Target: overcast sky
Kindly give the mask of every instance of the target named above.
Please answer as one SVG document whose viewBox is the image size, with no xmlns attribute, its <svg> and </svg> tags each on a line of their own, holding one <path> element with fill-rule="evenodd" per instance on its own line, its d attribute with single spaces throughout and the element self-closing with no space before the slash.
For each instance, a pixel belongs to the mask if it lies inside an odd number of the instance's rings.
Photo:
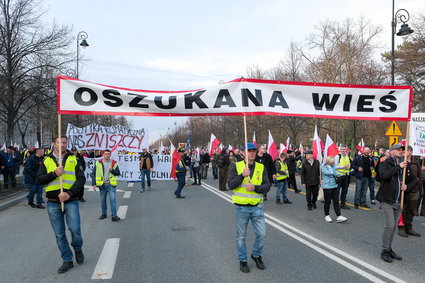
<svg viewBox="0 0 425 283">
<path fill-rule="evenodd" d="M 118 1 L 114 0 L 44 0 L 44 4 L 48 11 L 46 15 L 48 21 L 72 26 L 76 36 L 79 31 L 87 31 L 89 47 L 80 51 L 86 60 L 80 64 L 80 78 L 88 81 L 116 86 L 140 89 L 159 90 L 185 90 L 202 88 L 218 84 L 220 80 L 228 81 L 246 75 L 247 66 L 257 65 L 264 69 L 268 69 L 277 65 L 284 56 L 291 41 L 303 42 L 308 34 L 312 33 L 316 24 L 325 19 L 341 21 L 347 18 L 359 19 L 362 15 L 374 24 L 382 26 L 384 30 L 379 40 L 388 51 L 391 47 L 391 18 L 392 0 L 250 0 L 178 0 L 157 1 L 133 0 Z M 186 119 L 181 117 L 164 118 L 152 117 L 131 117 L 134 127 L 144 127 L 150 130 L 151 141 L 157 139 L 176 123 L 181 124 Z M 398 0 L 395 5 L 396 9 L 404 8 L 414 15 L 425 11 L 425 0 Z"/>
</svg>

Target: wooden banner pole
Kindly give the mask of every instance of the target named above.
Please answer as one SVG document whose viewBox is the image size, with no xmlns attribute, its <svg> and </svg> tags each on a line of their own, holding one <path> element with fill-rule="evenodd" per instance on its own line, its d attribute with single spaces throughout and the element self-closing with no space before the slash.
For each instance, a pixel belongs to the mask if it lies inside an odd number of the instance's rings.
<svg viewBox="0 0 425 283">
<path fill-rule="evenodd" d="M 59 142 L 58 155 L 58 165 L 61 166 L 62 166 L 62 150 L 61 125 L 61 114 L 58 114 L 58 138 Z M 62 174 L 60 177 L 60 194 L 64 193 L 63 192 L 63 183 Z M 61 211 L 64 212 L 64 202 L 61 202 Z"/>
<path fill-rule="evenodd" d="M 247 131 L 246 114 L 243 115 L 244 121 L 244 136 L 245 152 L 245 158 L 246 168 L 248 168 L 248 144 Z M 250 181 L 250 177 L 248 175 L 247 179 L 249 183 Z"/>
<path fill-rule="evenodd" d="M 407 121 L 406 132 L 406 139 L 405 150 L 404 161 L 407 161 L 407 153 L 409 144 L 410 126 L 410 121 Z M 402 184 L 405 185 L 407 169 L 407 167 L 406 166 L 403 170 Z M 404 191 L 402 191 L 401 194 L 401 200 L 400 209 L 403 210 L 404 202 Z"/>
</svg>

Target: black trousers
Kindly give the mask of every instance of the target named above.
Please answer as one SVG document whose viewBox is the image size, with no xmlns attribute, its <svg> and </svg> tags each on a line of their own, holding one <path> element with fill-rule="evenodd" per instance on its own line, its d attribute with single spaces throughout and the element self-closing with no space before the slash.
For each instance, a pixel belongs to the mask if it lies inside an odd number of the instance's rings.
<svg viewBox="0 0 425 283">
<path fill-rule="evenodd" d="M 324 207 L 324 211 L 325 215 L 329 215 L 329 213 L 331 201 L 333 202 L 334 209 L 337 216 L 339 216 L 341 215 L 339 203 L 339 190 L 336 188 L 332 188 L 334 189 L 323 189 L 324 195 L 324 201 L 325 199 Z"/>
<path fill-rule="evenodd" d="M 319 190 L 319 186 L 317 185 L 307 185 L 306 183 L 306 198 L 308 207 L 311 207 L 316 204 L 317 199 Z"/>
<path fill-rule="evenodd" d="M 295 175 L 295 173 L 289 173 L 288 183 L 288 187 L 294 189 L 296 192 L 297 190 L 297 185 Z"/>
<path fill-rule="evenodd" d="M 194 183 L 196 184 L 200 184 L 201 182 L 201 177 L 200 168 L 199 166 L 197 167 L 193 167 L 193 173 Z"/>
<path fill-rule="evenodd" d="M 222 167 L 223 168 L 219 168 L 219 190 L 222 191 L 226 190 L 226 185 L 228 177 L 228 168 Z"/>
<path fill-rule="evenodd" d="M 341 181 L 338 185 L 337 189 L 338 193 L 340 192 L 341 205 L 345 205 L 346 201 L 346 196 L 347 196 L 350 179 L 350 175 L 347 175 L 339 177 Z"/>
<path fill-rule="evenodd" d="M 6 189 L 8 188 L 10 184 L 11 184 L 13 188 L 16 188 L 16 168 L 14 167 L 5 167 L 3 171 L 4 181 L 4 185 Z"/>
</svg>

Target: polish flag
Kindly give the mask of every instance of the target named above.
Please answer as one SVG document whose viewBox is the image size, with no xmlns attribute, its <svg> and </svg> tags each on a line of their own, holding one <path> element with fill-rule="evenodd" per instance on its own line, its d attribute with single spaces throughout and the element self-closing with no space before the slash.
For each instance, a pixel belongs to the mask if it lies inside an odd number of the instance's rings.
<svg viewBox="0 0 425 283">
<path fill-rule="evenodd" d="M 300 142 L 299 150 L 301 154 L 304 154 L 304 149 L 301 143 Z"/>
<path fill-rule="evenodd" d="M 181 158 L 173 144 L 170 139 L 170 154 L 172 158 L 172 162 L 170 176 L 172 178 L 175 180 L 176 180 L 176 167 Z"/>
<path fill-rule="evenodd" d="M 403 145 L 404 146 L 406 146 L 406 139 L 402 139 L 399 143 Z"/>
<path fill-rule="evenodd" d="M 290 149 L 290 137 L 288 137 L 286 141 L 285 145 L 287 149 Z"/>
<path fill-rule="evenodd" d="M 324 159 L 328 158 L 326 157 L 329 156 L 335 156 L 339 154 L 339 152 L 338 148 L 334 142 L 333 142 L 331 138 L 327 133 L 326 140 L 326 141 L 324 153 Z"/>
<path fill-rule="evenodd" d="M 39 144 L 38 140 L 37 140 L 34 146 L 35 150 L 36 149 L 40 147 Z"/>
<path fill-rule="evenodd" d="M 5 141 L 3 145 L 1 148 L 1 150 L 4 150 L 2 151 L 7 152 L 7 148 L 6 143 Z"/>
<path fill-rule="evenodd" d="M 257 147 L 256 137 L 255 136 L 255 131 L 253 134 L 253 144 Z"/>
<path fill-rule="evenodd" d="M 285 154 L 287 150 L 285 145 L 281 143 L 280 142 L 279 153 L 281 153 L 285 152 Z"/>
<path fill-rule="evenodd" d="M 230 151 L 234 151 L 234 149 L 229 143 L 228 150 Z"/>
<path fill-rule="evenodd" d="M 218 155 L 219 154 L 222 152 L 223 146 L 221 143 L 216 149 L 215 151 Z"/>
<path fill-rule="evenodd" d="M 358 151 L 358 153 L 359 155 L 363 153 L 365 145 L 363 138 L 362 138 L 358 145 L 357 144 L 356 148 Z"/>
<path fill-rule="evenodd" d="M 209 155 L 212 156 L 214 152 L 214 151 L 221 142 L 211 133 L 209 148 Z"/>
<path fill-rule="evenodd" d="M 323 144 L 318 134 L 317 130 L 317 126 L 315 126 L 315 130 L 314 134 L 312 150 L 313 152 L 313 158 L 317 159 L 321 164 L 322 160 L 322 148 L 321 144 Z"/>
<path fill-rule="evenodd" d="M 268 148 L 267 153 L 271 155 L 272 159 L 275 160 L 278 155 L 278 151 L 275 143 L 272 136 L 270 131 L 269 130 L 268 144 Z"/>
</svg>

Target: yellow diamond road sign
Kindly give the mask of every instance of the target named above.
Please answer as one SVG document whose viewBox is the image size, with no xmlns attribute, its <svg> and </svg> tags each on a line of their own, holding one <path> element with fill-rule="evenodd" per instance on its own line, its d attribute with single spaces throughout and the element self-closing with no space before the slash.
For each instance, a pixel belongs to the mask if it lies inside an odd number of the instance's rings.
<svg viewBox="0 0 425 283">
<path fill-rule="evenodd" d="M 387 136 L 402 136 L 402 133 L 399 127 L 396 122 L 397 121 L 393 121 L 387 130 L 385 134 Z"/>
</svg>

